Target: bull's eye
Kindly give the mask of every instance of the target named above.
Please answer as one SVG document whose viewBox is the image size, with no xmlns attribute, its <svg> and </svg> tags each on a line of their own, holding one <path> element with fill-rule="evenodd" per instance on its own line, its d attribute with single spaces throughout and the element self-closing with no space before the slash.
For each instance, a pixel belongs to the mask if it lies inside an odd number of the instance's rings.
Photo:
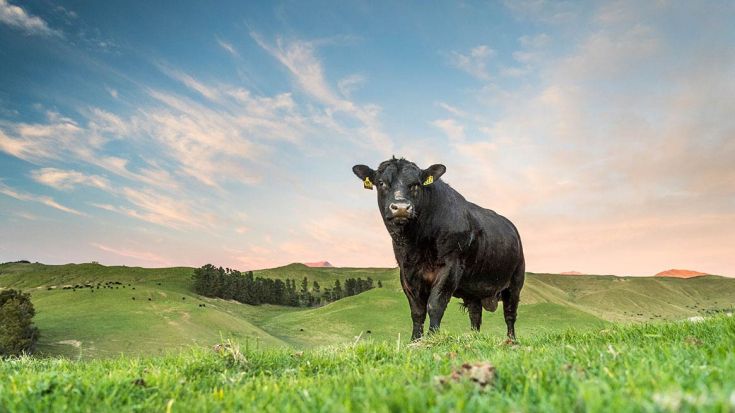
<svg viewBox="0 0 735 413">
<path fill-rule="evenodd" d="M 417 193 L 419 189 L 419 185 L 417 184 L 415 184 L 410 187 L 411 192 L 415 194 Z"/>
<path fill-rule="evenodd" d="M 384 181 L 380 180 L 378 183 L 379 187 L 382 189 L 386 189 L 388 186 Z"/>
</svg>

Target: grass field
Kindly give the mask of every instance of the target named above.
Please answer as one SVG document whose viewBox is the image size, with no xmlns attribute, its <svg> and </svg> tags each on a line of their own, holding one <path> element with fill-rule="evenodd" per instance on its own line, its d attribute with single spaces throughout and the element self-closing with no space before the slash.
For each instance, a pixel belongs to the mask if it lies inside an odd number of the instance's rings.
<svg viewBox="0 0 735 413">
<path fill-rule="evenodd" d="M 202 297 L 190 291 L 192 268 L 147 269 L 130 267 L 109 267 L 93 264 L 44 265 L 40 264 L 1 264 L 0 269 L 0 288 L 17 288 L 31 293 L 37 314 L 34 320 L 42 335 L 39 347 L 41 355 L 60 355 L 76 359 L 110 358 L 119 355 L 158 355 L 190 346 L 209 346 L 229 338 L 263 349 L 283 347 L 299 349 L 353 342 L 357 336 L 394 343 L 400 334 L 405 340 L 411 326 L 407 302 L 399 287 L 397 269 L 309 268 L 300 264 L 260 271 L 256 275 L 285 278 L 317 280 L 324 286 L 331 286 L 336 278 L 369 277 L 383 282 L 384 288 L 376 289 L 317 308 L 308 309 L 273 306 L 251 306 L 223 300 Z M 517 329 L 520 338 L 530 338 L 570 328 L 580 331 L 597 330 L 613 323 L 657 322 L 681 319 L 735 306 L 735 280 L 716 276 L 684 279 L 528 274 L 522 296 Z M 448 334 L 462 334 L 468 331 L 468 320 L 454 299 L 445 315 L 442 328 Z M 500 313 L 485 313 L 482 332 L 498 339 L 504 335 L 505 327 Z M 69 290 L 61 289 L 69 285 L 114 282 L 121 283 L 110 288 Z"/>
<path fill-rule="evenodd" d="M 66 359 L 15 358 L 0 363 L 0 410 L 12 412 L 65 411 L 251 411 L 284 412 L 320 411 L 389 412 L 501 411 L 558 412 L 696 411 L 735 412 L 735 318 L 720 316 L 697 322 L 672 322 L 629 325 L 615 324 L 582 332 L 575 330 L 539 334 L 521 339 L 519 345 L 504 345 L 501 337 L 494 333 L 436 334 L 416 344 L 365 339 L 345 345 L 298 351 L 290 349 L 259 349 L 237 344 L 220 352 L 198 348 L 161 357 L 125 357 L 77 362 Z M 491 363 L 495 375 L 477 374 L 473 377 L 489 384 L 482 386 L 463 375 L 442 385 L 440 378 L 449 376 L 464 363 Z"/>
</svg>

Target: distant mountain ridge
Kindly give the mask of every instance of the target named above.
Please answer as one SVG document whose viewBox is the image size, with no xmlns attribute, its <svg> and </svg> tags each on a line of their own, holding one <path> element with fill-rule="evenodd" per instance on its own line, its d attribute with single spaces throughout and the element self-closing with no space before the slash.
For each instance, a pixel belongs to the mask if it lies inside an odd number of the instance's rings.
<svg viewBox="0 0 735 413">
<path fill-rule="evenodd" d="M 332 264 L 327 261 L 320 261 L 316 262 L 312 262 L 302 263 L 308 267 L 317 268 L 332 268 L 333 266 Z"/>
<path fill-rule="evenodd" d="M 663 271 L 656 274 L 655 277 L 662 277 L 683 278 L 691 278 L 709 275 L 709 274 L 701 272 L 691 270 L 679 269 L 668 269 L 670 270 Z"/>
<path fill-rule="evenodd" d="M 567 271 L 559 273 L 561 275 L 583 275 L 583 273 L 576 271 Z"/>
</svg>

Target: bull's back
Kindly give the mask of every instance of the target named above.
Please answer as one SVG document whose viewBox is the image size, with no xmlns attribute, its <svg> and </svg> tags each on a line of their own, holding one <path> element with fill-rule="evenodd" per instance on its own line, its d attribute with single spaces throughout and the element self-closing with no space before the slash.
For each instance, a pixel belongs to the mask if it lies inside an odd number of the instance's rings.
<svg viewBox="0 0 735 413">
<path fill-rule="evenodd" d="M 521 241 L 517 229 L 507 218 L 492 211 L 472 204 L 470 211 L 471 219 L 476 227 L 477 246 L 468 251 L 471 253 L 464 257 L 464 263 L 466 282 L 478 282 L 496 284 L 506 284 L 524 261 Z"/>
</svg>

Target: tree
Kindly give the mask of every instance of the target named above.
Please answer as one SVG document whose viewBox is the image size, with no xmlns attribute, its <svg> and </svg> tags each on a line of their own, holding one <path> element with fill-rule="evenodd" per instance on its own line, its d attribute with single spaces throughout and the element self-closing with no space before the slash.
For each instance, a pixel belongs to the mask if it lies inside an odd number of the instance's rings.
<svg viewBox="0 0 735 413">
<path fill-rule="evenodd" d="M 30 299 L 30 295 L 16 290 L 11 289 L 0 292 L 0 357 L 32 352 L 39 337 L 39 330 L 32 324 L 32 319 L 35 314 L 35 310 Z"/>
<path fill-rule="evenodd" d="M 215 268 L 212 264 L 208 264 L 199 268 L 195 269 L 192 277 L 193 279 L 193 285 L 195 292 L 207 296 L 214 296 L 213 292 L 210 290 L 211 286 L 211 279 Z"/>
<path fill-rule="evenodd" d="M 314 305 L 318 305 L 321 303 L 322 297 L 321 291 L 319 283 L 315 280 L 314 282 L 313 280 L 313 285 L 312 289 L 314 300 Z"/>
<path fill-rule="evenodd" d="M 343 293 L 340 281 L 339 280 L 335 280 L 334 289 L 333 287 L 332 294 L 332 299 L 335 300 L 341 299 L 343 297 Z"/>
</svg>

